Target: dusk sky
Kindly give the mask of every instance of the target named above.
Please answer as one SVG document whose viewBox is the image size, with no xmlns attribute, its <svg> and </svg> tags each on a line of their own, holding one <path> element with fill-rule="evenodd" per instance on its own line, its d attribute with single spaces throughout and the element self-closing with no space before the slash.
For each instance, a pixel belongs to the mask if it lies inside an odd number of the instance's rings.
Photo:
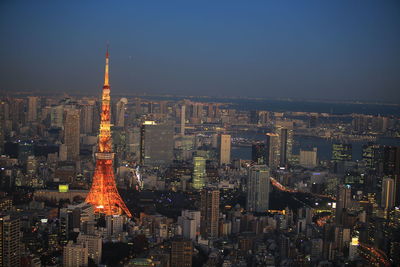
<svg viewBox="0 0 400 267">
<path fill-rule="evenodd" d="M 101 89 L 103 75 L 106 44 L 110 43 L 110 81 L 113 92 L 120 94 L 162 94 L 265 97 L 285 97 L 314 99 L 387 101 L 400 103 L 400 1 L 359 0 L 326 1 L 102 1 L 28 1 L 0 0 L 0 91 L 25 91 L 84 92 L 97 95 Z"/>
</svg>

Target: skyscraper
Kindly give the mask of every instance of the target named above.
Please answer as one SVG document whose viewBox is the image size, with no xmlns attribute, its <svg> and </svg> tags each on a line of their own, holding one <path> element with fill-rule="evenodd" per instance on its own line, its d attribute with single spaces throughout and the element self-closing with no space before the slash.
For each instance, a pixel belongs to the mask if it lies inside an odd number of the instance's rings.
<svg viewBox="0 0 400 267">
<path fill-rule="evenodd" d="M 153 121 L 145 121 L 141 127 L 140 157 L 140 163 L 144 165 L 151 166 L 167 165 L 171 163 L 173 158 L 173 148 L 174 144 L 173 141 L 174 130 L 172 125 L 168 124 L 158 124 Z"/>
<path fill-rule="evenodd" d="M 269 176 L 270 178 L 270 173 L 269 168 L 265 165 L 255 165 L 250 167 L 248 174 L 247 185 L 247 210 L 253 212 L 266 212 L 269 207 L 269 199 L 270 181 Z"/>
<path fill-rule="evenodd" d="M 86 134 L 91 134 L 93 131 L 93 121 L 94 109 L 94 105 L 90 104 L 86 104 L 81 107 L 81 126 L 80 124 L 81 133 Z"/>
<path fill-rule="evenodd" d="M 29 122 L 33 122 L 37 121 L 37 117 L 38 101 L 39 98 L 35 96 L 29 96 L 28 99 L 28 108 L 27 121 Z"/>
<path fill-rule="evenodd" d="M 128 104 L 128 100 L 125 98 L 121 98 L 116 104 L 116 111 L 115 122 L 115 126 L 122 127 L 126 126 L 125 125 L 125 113 L 126 105 Z"/>
<path fill-rule="evenodd" d="M 266 160 L 265 164 L 271 169 L 275 169 L 279 166 L 280 160 L 280 148 L 279 135 L 272 133 L 267 133 L 266 136 Z"/>
<path fill-rule="evenodd" d="M 110 88 L 109 81 L 109 55 L 107 49 L 106 58 L 105 76 L 102 97 L 102 105 L 100 129 L 98 145 L 98 151 L 96 154 L 96 166 L 90 191 L 87 196 L 85 202 L 93 205 L 95 213 L 102 213 L 108 215 L 119 215 L 124 213 L 131 218 L 131 214 L 118 192 L 116 186 L 114 172 L 113 168 L 114 154 L 112 151 L 111 132 Z"/>
<path fill-rule="evenodd" d="M 65 119 L 64 124 L 64 144 L 66 145 L 67 149 L 67 160 L 75 161 L 79 159 L 80 145 L 80 117 L 79 110 L 75 109 L 71 109 L 66 111 Z"/>
<path fill-rule="evenodd" d="M 390 178 L 384 178 L 382 183 L 381 202 L 381 207 L 386 210 L 389 210 L 393 208 L 395 204 L 395 183 L 394 179 Z"/>
<path fill-rule="evenodd" d="M 51 107 L 50 114 L 50 121 L 51 127 L 57 128 L 61 128 L 63 127 L 64 117 L 64 108 L 62 105 L 59 105 Z"/>
<path fill-rule="evenodd" d="M 275 133 L 279 136 L 279 145 L 280 153 L 279 151 L 280 162 L 280 166 L 285 166 L 292 160 L 292 156 L 293 134 L 293 123 L 291 122 L 281 121 L 283 122 L 278 122 L 276 125 L 276 129 Z"/>
<path fill-rule="evenodd" d="M 342 223 L 342 219 L 343 211 L 350 208 L 352 204 L 351 203 L 351 187 L 347 185 L 339 185 L 338 190 L 336 208 L 336 213 L 335 217 L 337 225 Z"/>
<path fill-rule="evenodd" d="M 204 238 L 209 239 L 218 238 L 218 232 L 219 210 L 219 201 L 220 193 L 218 189 L 206 188 L 201 193 L 201 236 Z"/>
<path fill-rule="evenodd" d="M 193 157 L 193 188 L 197 190 L 203 188 L 205 184 L 206 174 L 206 162 L 205 158 L 197 156 Z"/>
<path fill-rule="evenodd" d="M 230 164 L 231 152 L 231 136 L 227 134 L 221 134 L 220 133 L 218 142 L 219 150 L 219 159 L 220 165 L 226 164 Z"/>
<path fill-rule="evenodd" d="M 16 267 L 20 266 L 20 257 L 21 257 L 20 253 L 21 249 L 20 246 L 20 223 L 19 219 L 12 218 L 8 215 L 0 215 L 0 266 L 9 267 Z"/>
</svg>

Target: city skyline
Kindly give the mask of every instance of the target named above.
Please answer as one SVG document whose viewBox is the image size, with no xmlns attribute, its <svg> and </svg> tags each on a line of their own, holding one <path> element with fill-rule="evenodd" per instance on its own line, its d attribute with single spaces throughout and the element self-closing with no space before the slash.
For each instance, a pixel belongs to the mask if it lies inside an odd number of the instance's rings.
<svg viewBox="0 0 400 267">
<path fill-rule="evenodd" d="M 400 8 L 396 1 L 387 1 L 383 3 L 365 2 L 361 4 L 355 1 L 328 3 L 307 2 L 301 3 L 260 3 L 244 4 L 236 3 L 200 4 L 177 2 L 149 4 L 125 2 L 119 6 L 102 2 L 85 2 L 53 3 L 45 1 L 35 3 L 2 1 L 0 32 L 5 38 L 0 47 L 0 77 L 3 82 L 0 90 L 4 92 L 22 91 L 73 92 L 95 93 L 101 82 L 100 59 L 106 43 L 110 43 L 113 54 L 113 78 L 110 82 L 117 94 L 157 94 L 226 96 L 375 101 L 398 103 L 400 95 L 397 90 L 400 83 L 397 73 L 400 67 L 400 38 L 396 31 L 400 25 L 399 15 L 394 12 Z"/>
<path fill-rule="evenodd" d="M 71 1 L 18 1 L 0 0 L 0 194 L 0 267 L 98 267 L 102 266 L 121 267 L 147 266 L 162 267 L 365 266 L 397 266 L 400 261 L 400 89 L 400 12 L 400 2 L 367 0 L 359 1 L 227 1 L 121 1 L 109 3 L 103 0 Z"/>
</svg>

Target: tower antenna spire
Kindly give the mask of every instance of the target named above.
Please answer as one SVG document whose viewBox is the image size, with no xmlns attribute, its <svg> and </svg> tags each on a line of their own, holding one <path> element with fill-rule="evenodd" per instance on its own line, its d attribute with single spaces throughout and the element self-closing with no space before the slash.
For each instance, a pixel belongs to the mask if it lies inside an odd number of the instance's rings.
<svg viewBox="0 0 400 267">
<path fill-rule="evenodd" d="M 92 204 L 96 213 L 100 213 L 108 215 L 119 215 L 125 213 L 128 217 L 132 216 L 118 192 L 115 181 L 115 176 L 113 167 L 114 155 L 112 148 L 111 125 L 110 89 L 109 82 L 109 75 L 108 71 L 109 67 L 109 59 L 108 44 L 107 46 L 104 84 L 102 92 L 102 106 L 100 116 L 100 126 L 98 142 L 98 150 L 96 154 L 96 165 L 91 188 L 84 202 Z"/>
<path fill-rule="evenodd" d="M 104 87 L 109 87 L 109 45 L 107 41 L 106 56 L 106 61 L 105 70 L 104 83 Z"/>
</svg>

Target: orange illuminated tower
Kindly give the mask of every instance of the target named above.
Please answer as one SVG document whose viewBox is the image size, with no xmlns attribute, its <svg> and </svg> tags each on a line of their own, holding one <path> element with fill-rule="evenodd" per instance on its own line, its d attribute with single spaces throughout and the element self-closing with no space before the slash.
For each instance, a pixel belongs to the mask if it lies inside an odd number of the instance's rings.
<svg viewBox="0 0 400 267">
<path fill-rule="evenodd" d="M 98 142 L 98 151 L 96 154 L 96 166 L 91 189 L 85 201 L 93 205 L 95 213 L 100 213 L 108 215 L 119 215 L 124 213 L 130 217 L 132 216 L 122 199 L 117 190 L 115 182 L 115 178 L 113 168 L 114 153 L 112 151 L 111 128 L 110 117 L 111 119 L 110 100 L 109 71 L 109 54 L 107 48 L 106 58 L 105 75 L 104 84 L 102 92 L 102 102 L 101 117 L 100 130 Z"/>
</svg>

